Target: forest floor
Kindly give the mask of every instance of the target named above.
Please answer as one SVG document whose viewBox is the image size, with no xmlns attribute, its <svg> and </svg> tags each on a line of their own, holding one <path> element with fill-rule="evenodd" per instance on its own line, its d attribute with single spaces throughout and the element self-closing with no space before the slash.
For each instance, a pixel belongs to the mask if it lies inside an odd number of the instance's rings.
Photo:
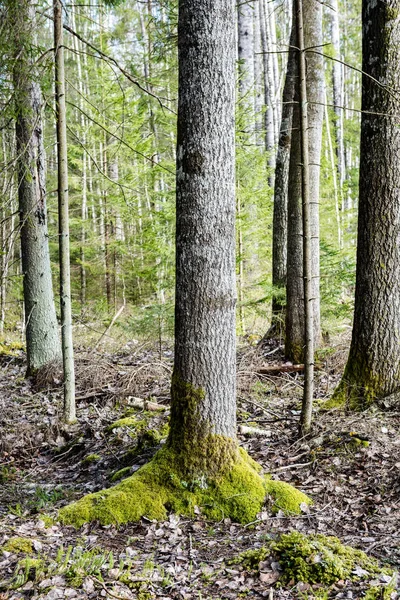
<svg viewBox="0 0 400 600">
<path fill-rule="evenodd" d="M 321 597 L 322 587 L 292 582 L 279 587 L 279 565 L 265 561 L 253 571 L 241 563 L 230 562 L 244 551 L 259 548 L 280 534 L 295 531 L 338 536 L 344 544 L 356 547 L 395 569 L 400 567 L 400 411 L 383 413 L 375 409 L 359 414 L 320 411 L 318 400 L 311 437 L 298 440 L 298 424 L 303 377 L 298 373 L 259 374 L 262 367 L 284 363 L 281 347 L 272 345 L 259 354 L 254 348 L 241 349 L 238 355 L 238 422 L 240 426 L 256 428 L 262 432 L 239 433 L 240 442 L 271 476 L 290 483 L 311 496 L 315 504 L 306 512 L 290 518 L 279 512 L 273 517 L 267 505 L 255 523 L 240 526 L 223 517 L 219 523 L 207 521 L 199 514 L 195 520 L 173 514 L 163 523 L 147 521 L 118 527 L 90 524 L 78 530 L 50 522 L 43 515 L 56 516 L 57 508 L 84 494 L 110 486 L 113 473 L 128 465 L 132 473 L 153 456 L 168 417 L 172 351 L 166 348 L 160 353 L 149 344 L 129 343 L 119 349 L 77 352 L 78 423 L 68 428 L 60 425 L 61 389 L 54 371 L 42 375 L 42 392 L 23 376 L 26 368 L 23 352 L 0 356 L 0 599 L 43 598 L 54 600 L 59 598 L 182 599 L 254 598 L 287 599 Z M 326 355 L 317 376 L 316 397 L 322 401 L 330 395 L 339 378 L 346 357 L 346 340 Z M 358 582 L 339 580 L 324 598 L 363 598 L 367 587 L 377 586 L 376 598 L 400 598 L 400 588 L 385 596 L 379 586 L 385 580 L 362 579 Z M 6 542 L 16 537 L 29 540 L 26 548 L 11 548 Z M 151 404 L 141 409 L 136 397 L 162 405 L 164 410 L 150 410 Z M 133 418 L 129 426 L 109 427 L 121 417 Z M 40 560 L 30 568 L 20 559 L 29 553 L 30 558 Z"/>
</svg>

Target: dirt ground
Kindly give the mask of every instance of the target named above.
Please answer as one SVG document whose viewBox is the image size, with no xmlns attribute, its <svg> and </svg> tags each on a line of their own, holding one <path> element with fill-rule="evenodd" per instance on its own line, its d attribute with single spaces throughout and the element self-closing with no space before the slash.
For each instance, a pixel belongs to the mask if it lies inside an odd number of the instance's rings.
<svg viewBox="0 0 400 600">
<path fill-rule="evenodd" d="M 381 586 L 383 582 L 362 578 L 359 582 L 339 581 L 323 596 L 321 587 L 291 582 L 280 587 L 279 565 L 267 562 L 254 571 L 231 561 L 243 551 L 261 547 L 268 541 L 292 530 L 336 536 L 345 544 L 356 547 L 397 570 L 400 564 L 400 411 L 383 413 L 376 409 L 358 414 L 319 410 L 323 400 L 329 396 L 337 383 L 346 356 L 345 344 L 326 354 L 317 375 L 316 406 L 312 435 L 305 439 L 297 439 L 302 387 L 302 373 L 260 374 L 260 367 L 283 363 L 281 347 L 272 345 L 259 353 L 253 347 L 240 350 L 238 357 L 238 418 L 240 442 L 272 477 L 293 484 L 313 498 L 313 506 L 298 517 L 272 516 L 268 502 L 256 522 L 240 526 L 221 516 L 220 523 L 206 521 L 200 513 L 195 520 L 172 514 L 164 524 L 148 521 L 118 527 L 90 524 L 79 530 L 50 523 L 43 515 L 55 516 L 59 507 L 84 494 L 110 486 L 113 473 L 129 465 L 131 473 L 152 457 L 160 440 L 129 427 L 109 428 L 117 419 L 129 415 L 146 422 L 146 430 L 160 431 L 168 419 L 169 387 L 173 356 L 169 347 L 160 352 L 137 342 L 110 352 L 79 351 L 77 355 L 78 423 L 68 428 L 60 424 L 62 393 L 57 369 L 41 374 L 40 389 L 24 378 L 25 364 L 23 352 L 0 356 L 0 579 L 0 599 L 39 598 L 181 599 L 264 598 L 273 599 L 362 598 L 369 585 Z M 23 566 L 20 552 L 5 550 L 9 539 L 18 536 L 31 541 L 31 557 L 43 562 L 30 570 Z M 164 410 L 150 411 L 136 406 L 138 397 L 164 406 Z M 376 598 L 400 598 L 400 590 L 394 588 L 388 596 L 379 591 Z M 252 427 L 252 433 L 240 433 L 244 427 Z"/>
</svg>

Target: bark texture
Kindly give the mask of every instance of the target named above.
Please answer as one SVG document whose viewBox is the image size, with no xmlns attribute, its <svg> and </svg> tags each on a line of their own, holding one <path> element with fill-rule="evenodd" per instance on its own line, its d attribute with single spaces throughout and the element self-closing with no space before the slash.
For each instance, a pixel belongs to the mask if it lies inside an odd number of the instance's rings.
<svg viewBox="0 0 400 600">
<path fill-rule="evenodd" d="M 62 11 L 62 5 L 61 0 L 54 0 L 53 8 L 54 20 L 55 72 L 56 124 L 57 137 L 58 183 L 59 250 L 60 272 L 60 297 L 63 363 L 64 377 L 64 418 L 67 423 L 73 423 L 76 419 L 75 388 L 74 353 L 73 347 L 71 293 L 70 260 L 69 225 L 69 202 L 66 112 L 64 58 Z"/>
<path fill-rule="evenodd" d="M 223 436 L 234 441 L 236 434 L 235 401 L 235 229 L 234 142 L 235 43 L 234 34 L 234 7 L 231 0 L 207 0 L 200 4 L 195 0 L 181 0 L 178 25 L 179 75 L 178 135 L 177 146 L 177 173 L 175 360 L 172 388 L 171 425 L 169 444 L 180 453 L 191 453 L 196 447 L 203 450 L 210 463 L 216 458 L 208 446 L 209 439 Z"/>
<path fill-rule="evenodd" d="M 298 97 L 296 97 L 293 115 L 293 127 L 289 175 L 288 208 L 288 242 L 286 331 L 285 352 L 288 358 L 295 362 L 302 362 L 304 358 L 304 314 L 302 230 L 301 191 L 301 159 L 299 125 Z M 315 347 L 319 344 L 321 335 L 320 328 L 319 256 L 319 186 L 322 133 L 324 79 L 322 57 L 312 52 L 306 52 L 309 144 L 310 193 L 313 287 L 313 314 Z M 322 5 L 311 0 L 303 0 L 304 36 L 306 49 L 322 45 Z"/>
<path fill-rule="evenodd" d="M 254 142 L 255 118 L 255 76 L 254 59 L 255 47 L 254 22 L 255 0 L 250 0 L 243 3 L 239 1 L 238 8 L 238 47 L 239 69 L 239 93 L 241 106 L 245 117 L 245 129 L 250 129 Z"/>
<path fill-rule="evenodd" d="M 61 358 L 61 350 L 53 293 L 48 241 L 45 172 L 45 156 L 43 143 L 42 114 L 43 101 L 39 84 L 34 80 L 35 74 L 31 50 L 33 26 L 35 11 L 29 0 L 24 0 L 17 5 L 10 3 L 10 10 L 14 20 L 13 34 L 15 46 L 15 54 L 18 58 L 14 68 L 14 78 L 16 121 L 16 149 L 18 160 L 18 191 L 21 232 L 21 245 L 26 328 L 26 334 L 28 373 L 32 373 L 39 368 Z"/>
<path fill-rule="evenodd" d="M 292 131 L 294 93 L 297 69 L 296 62 L 297 58 L 294 49 L 290 49 L 288 58 L 286 75 L 282 99 L 282 114 L 276 162 L 274 193 L 273 222 L 272 259 L 272 282 L 274 287 L 282 290 L 282 295 L 286 285 L 287 253 L 287 206 L 289 171 Z M 274 296 L 272 302 L 272 325 L 281 322 L 284 304 L 280 296 Z M 296 32 L 293 26 L 290 38 L 290 47 L 296 46 Z"/>
<path fill-rule="evenodd" d="M 399 91 L 400 87 L 400 0 L 375 3 L 375 0 L 364 0 L 362 9 L 363 29 L 363 70 L 366 74 L 362 77 L 362 111 L 361 132 L 358 237 L 354 322 L 350 353 L 342 381 L 335 393 L 336 400 L 349 403 L 350 407 L 361 408 L 379 399 L 398 393 L 400 386 L 400 173 L 400 133 L 398 116 L 400 109 Z M 396 404 L 400 405 L 400 395 Z"/>
</svg>

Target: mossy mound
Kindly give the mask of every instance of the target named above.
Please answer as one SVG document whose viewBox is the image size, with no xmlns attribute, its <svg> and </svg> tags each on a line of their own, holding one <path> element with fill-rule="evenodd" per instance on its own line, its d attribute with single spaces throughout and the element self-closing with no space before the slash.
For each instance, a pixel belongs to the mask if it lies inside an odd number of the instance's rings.
<svg viewBox="0 0 400 600">
<path fill-rule="evenodd" d="M 300 512 L 300 503 L 309 499 L 299 492 L 297 505 L 294 500 L 296 491 L 286 484 L 282 489 L 284 498 L 280 498 L 278 483 L 266 480 L 260 473 L 260 467 L 240 448 L 236 453 L 236 459 L 225 469 L 209 478 L 199 475 L 188 477 L 186 472 L 182 467 L 182 457 L 175 454 L 171 448 L 166 447 L 158 451 L 151 461 L 135 473 L 112 488 L 88 495 L 77 502 L 67 506 L 59 511 L 60 522 L 78 527 L 87 522 L 97 520 L 103 524 L 119 524 L 136 521 L 144 516 L 150 519 L 165 520 L 169 511 L 194 517 L 198 507 L 207 518 L 218 520 L 228 516 L 237 522 L 246 523 L 253 521 L 262 507 L 267 493 L 274 494 L 276 503 L 280 507 L 285 506 L 288 512 Z"/>
<path fill-rule="evenodd" d="M 377 561 L 369 557 L 362 551 L 342 544 L 338 538 L 319 534 L 307 536 L 296 531 L 287 534 L 283 534 L 278 541 L 270 543 L 270 550 L 278 559 L 282 572 L 282 582 L 292 581 L 313 584 L 320 584 L 331 585 L 340 580 L 357 580 L 388 572 L 380 567 Z"/>
<path fill-rule="evenodd" d="M 2 550 L 14 553 L 15 554 L 19 554 L 23 553 L 25 554 L 29 554 L 33 553 L 33 545 L 31 540 L 27 538 L 19 537 L 12 537 L 3 545 Z"/>
<path fill-rule="evenodd" d="M 312 503 L 311 499 L 302 492 L 285 482 L 270 480 L 266 480 L 266 488 L 267 492 L 273 499 L 274 502 L 272 510 L 275 515 L 280 509 L 287 515 L 300 513 L 302 504 L 310 505 Z"/>
</svg>

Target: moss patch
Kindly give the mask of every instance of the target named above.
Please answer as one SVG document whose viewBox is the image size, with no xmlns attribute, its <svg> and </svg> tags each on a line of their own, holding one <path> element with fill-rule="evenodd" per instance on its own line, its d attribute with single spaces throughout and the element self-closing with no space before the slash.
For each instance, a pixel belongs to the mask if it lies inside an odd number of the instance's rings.
<svg viewBox="0 0 400 600">
<path fill-rule="evenodd" d="M 143 430 L 146 426 L 146 422 L 137 418 L 133 416 L 128 416 L 130 417 L 125 417 L 118 420 L 114 422 L 107 427 L 107 432 L 111 432 L 116 429 L 121 428 L 127 428 L 135 430 L 135 432 L 139 432 Z"/>
<path fill-rule="evenodd" d="M 335 537 L 316 535 L 306 536 L 296 531 L 287 534 L 283 534 L 278 542 L 272 542 L 270 546 L 271 552 L 276 556 L 283 571 L 282 581 L 287 582 L 291 581 L 308 583 L 312 584 L 319 583 L 327 585 L 331 585 L 340 580 L 358 580 L 388 571 L 381 569 L 376 561 L 360 550 L 344 545 Z"/>
<path fill-rule="evenodd" d="M 128 466 L 128 467 L 123 468 L 115 472 L 110 478 L 111 482 L 115 482 L 125 478 L 129 476 L 130 475 L 132 471 L 132 467 Z"/>
<path fill-rule="evenodd" d="M 82 463 L 85 464 L 91 464 L 97 462 L 101 459 L 101 456 L 98 454 L 90 454 L 83 458 Z"/>
<path fill-rule="evenodd" d="M 273 512 L 275 513 L 281 510 L 286 514 L 301 514 L 301 504 L 312 505 L 312 500 L 302 492 L 285 482 L 271 480 L 267 480 L 266 485 L 267 493 L 274 499 Z"/>
<path fill-rule="evenodd" d="M 151 519 L 164 520 L 169 511 L 194 516 L 198 506 L 206 517 L 217 520 L 228 517 L 239 523 L 250 523 L 261 509 L 267 492 L 272 494 L 272 488 L 278 508 L 286 507 L 287 511 L 300 512 L 299 502 L 310 500 L 302 494 L 296 506 L 293 487 L 291 494 L 286 483 L 284 487 L 284 500 L 280 498 L 277 483 L 266 480 L 260 473 L 260 466 L 252 460 L 243 449 L 236 448 L 235 460 L 231 461 L 224 470 L 205 476 L 202 470 L 186 469 L 182 457 L 176 454 L 172 448 L 166 447 L 159 451 L 151 461 L 130 477 L 124 480 L 112 488 L 88 495 L 77 502 L 67 506 L 59 511 L 60 522 L 78 527 L 89 521 L 97 520 L 104 524 L 119 524 L 138 520 L 144 516 Z M 213 440 L 220 449 L 224 439 L 220 436 L 214 436 L 214 440 L 210 439 L 210 448 Z M 227 452 L 232 453 L 233 440 L 225 439 L 228 446 Z"/>
<path fill-rule="evenodd" d="M 390 593 L 393 589 L 394 573 L 390 569 L 381 568 L 376 560 L 367 556 L 364 552 L 342 544 L 338 538 L 318 534 L 308 536 L 296 531 L 283 535 L 276 541 L 271 541 L 267 546 L 242 552 L 233 562 L 242 563 L 246 569 L 259 572 L 260 563 L 268 559 L 279 562 L 281 572 L 280 585 L 289 583 L 291 587 L 300 582 L 315 585 L 323 585 L 324 589 L 320 590 L 322 597 L 327 598 L 330 587 L 338 581 L 343 580 L 359 581 L 363 579 L 367 585 L 370 578 L 388 574 L 393 580 L 389 584 L 369 588 L 366 597 L 372 600 L 380 598 L 390 598 Z"/>
<path fill-rule="evenodd" d="M 11 537 L 3 546 L 3 550 L 17 554 L 21 553 L 28 554 L 33 554 L 33 545 L 31 540 L 27 538 L 19 537 Z"/>
</svg>

